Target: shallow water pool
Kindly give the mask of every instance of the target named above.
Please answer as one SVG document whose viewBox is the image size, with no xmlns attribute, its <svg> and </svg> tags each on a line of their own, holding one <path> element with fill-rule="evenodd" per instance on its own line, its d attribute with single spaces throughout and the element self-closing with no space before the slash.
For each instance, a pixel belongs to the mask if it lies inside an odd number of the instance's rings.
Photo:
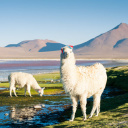
<svg viewBox="0 0 128 128">
<path fill-rule="evenodd" d="M 42 127 L 44 126 L 56 124 L 60 122 L 60 118 L 65 110 L 71 108 L 71 101 L 69 97 L 69 96 L 62 94 L 64 95 L 45 95 L 47 96 L 47 100 L 44 100 L 43 103 L 38 104 L 24 105 L 23 106 L 16 104 L 12 106 L 0 106 L 0 127 L 9 128 L 13 127 L 13 128 L 17 127 L 21 128 L 34 127 L 34 126 L 38 127 Z M 120 90 L 112 87 L 106 87 L 104 93 L 103 91 L 102 99 L 107 98 L 109 98 L 115 96 L 112 94 L 118 93 L 119 95 Z M 52 101 L 52 97 L 53 97 L 56 96 L 59 98 L 59 101 Z M 92 97 L 88 99 L 88 100 L 92 100 Z M 65 120 L 67 120 L 66 118 Z"/>
</svg>

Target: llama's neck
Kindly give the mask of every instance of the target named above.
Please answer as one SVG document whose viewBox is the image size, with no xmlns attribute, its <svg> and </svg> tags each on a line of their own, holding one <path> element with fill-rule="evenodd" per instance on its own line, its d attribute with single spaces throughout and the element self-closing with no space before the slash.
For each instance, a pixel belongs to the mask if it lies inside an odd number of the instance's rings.
<svg viewBox="0 0 128 128">
<path fill-rule="evenodd" d="M 75 63 L 70 62 L 70 61 L 63 63 L 61 67 L 63 71 L 69 74 L 74 72 L 76 67 Z"/>
<path fill-rule="evenodd" d="M 33 86 L 31 86 L 34 90 L 38 92 L 41 88 L 35 80 L 34 84 L 31 85 Z"/>
<path fill-rule="evenodd" d="M 75 62 L 75 58 L 73 54 L 72 57 L 71 57 L 67 59 L 61 59 L 61 71 L 63 75 L 63 71 L 64 73 L 64 75 L 72 73 L 76 71 L 75 69 L 76 67 Z"/>
<path fill-rule="evenodd" d="M 77 80 L 76 78 L 78 77 L 76 77 L 77 75 L 75 62 L 75 58 L 69 58 L 65 60 L 63 62 L 63 59 L 61 63 L 61 67 L 60 71 L 63 84 L 64 88 L 67 93 L 69 93 L 73 90 L 73 86 L 74 87 Z"/>
</svg>

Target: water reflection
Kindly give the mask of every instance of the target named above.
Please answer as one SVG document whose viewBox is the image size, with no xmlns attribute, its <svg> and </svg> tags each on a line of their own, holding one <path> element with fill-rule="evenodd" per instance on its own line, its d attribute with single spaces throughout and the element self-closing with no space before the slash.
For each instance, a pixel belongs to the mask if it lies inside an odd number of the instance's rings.
<svg viewBox="0 0 128 128">
<path fill-rule="evenodd" d="M 47 101 L 43 100 L 45 101 L 43 102 L 48 104 L 32 104 L 28 106 L 23 105 L 25 106 L 17 105 L 18 104 L 11 106 L 6 106 L 0 107 L 0 127 L 13 127 L 11 126 L 19 127 L 20 124 L 20 127 L 26 127 L 33 126 L 31 127 L 37 126 L 41 127 L 43 126 L 55 124 L 59 123 L 59 118 L 64 110 L 70 107 L 71 106 L 70 101 L 69 99 L 64 100 L 65 97 L 68 97 L 66 96 L 62 97 L 58 96 L 58 98 L 61 100 L 57 101 L 53 101 L 51 100 L 51 96 L 47 96 Z"/>
<path fill-rule="evenodd" d="M 32 120 L 32 118 L 36 115 L 37 111 L 37 110 L 33 108 L 35 107 L 29 108 L 31 107 L 21 108 L 12 107 L 12 111 L 11 109 L 9 116 L 11 117 L 9 118 L 17 121 L 31 120 Z"/>
</svg>

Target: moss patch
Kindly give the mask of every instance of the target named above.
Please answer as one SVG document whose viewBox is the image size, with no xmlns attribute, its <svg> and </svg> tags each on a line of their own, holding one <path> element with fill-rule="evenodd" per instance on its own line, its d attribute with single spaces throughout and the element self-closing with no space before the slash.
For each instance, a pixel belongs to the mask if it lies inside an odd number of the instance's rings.
<svg viewBox="0 0 128 128">
<path fill-rule="evenodd" d="M 121 66 L 117 67 L 109 68 L 107 70 L 108 79 L 107 82 L 107 86 L 113 86 L 124 90 L 128 91 L 128 66 Z"/>
</svg>

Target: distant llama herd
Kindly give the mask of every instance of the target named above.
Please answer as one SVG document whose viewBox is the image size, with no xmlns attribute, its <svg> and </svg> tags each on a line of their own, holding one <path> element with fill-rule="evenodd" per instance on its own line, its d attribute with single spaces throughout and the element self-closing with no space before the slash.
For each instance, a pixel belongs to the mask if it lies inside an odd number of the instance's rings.
<svg viewBox="0 0 128 128">
<path fill-rule="evenodd" d="M 106 70 L 102 64 L 98 63 L 94 64 L 95 65 L 85 67 L 83 66 L 76 66 L 76 62 L 73 51 L 73 46 L 66 46 L 62 48 L 61 47 L 60 64 L 60 71 L 61 79 L 65 92 L 69 94 L 72 101 L 72 113 L 70 121 L 73 121 L 75 117 L 75 114 L 77 109 L 78 101 L 80 101 L 81 108 L 83 115 L 83 120 L 85 120 L 87 119 L 86 114 L 86 110 L 87 98 L 93 96 L 93 105 L 89 118 L 91 118 L 96 110 L 96 115 L 97 117 L 100 111 L 100 105 L 101 95 L 103 92 L 105 88 L 107 80 L 107 77 Z M 16 85 L 19 85 L 19 87 L 23 88 L 24 86 L 25 90 L 25 97 L 26 95 L 26 90 L 27 90 L 31 98 L 31 93 L 30 91 L 31 87 L 36 90 L 39 94 L 41 97 L 43 94 L 44 90 L 45 89 L 40 87 L 35 79 L 31 74 L 19 72 L 14 72 L 16 73 L 11 73 L 8 77 L 8 78 L 10 85 L 10 95 L 12 98 L 12 91 L 13 91 L 15 96 L 17 96 L 15 91 L 16 89 Z"/>
</svg>

